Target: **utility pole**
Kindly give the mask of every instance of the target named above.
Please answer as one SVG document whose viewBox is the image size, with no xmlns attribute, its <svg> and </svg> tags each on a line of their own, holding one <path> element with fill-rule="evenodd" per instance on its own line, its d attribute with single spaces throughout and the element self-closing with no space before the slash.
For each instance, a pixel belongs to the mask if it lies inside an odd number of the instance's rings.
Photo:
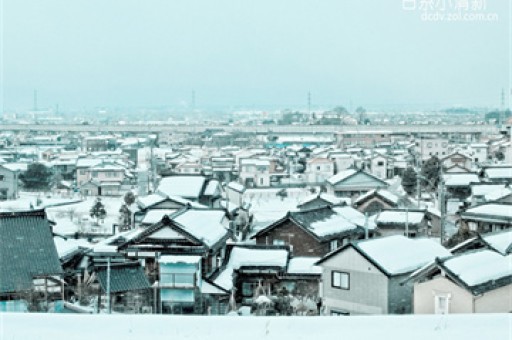
<svg viewBox="0 0 512 340">
<path fill-rule="evenodd" d="M 408 212 L 408 207 L 406 207 L 405 210 L 405 236 L 408 237 L 409 237 L 409 229 Z"/>
<path fill-rule="evenodd" d="M 420 182 L 420 175 L 418 174 L 416 175 L 417 183 L 417 206 L 419 210 L 420 208 L 421 191 L 420 187 L 421 183 Z"/>
<path fill-rule="evenodd" d="M 446 212 L 445 194 L 444 185 L 444 181 L 443 176 L 442 167 L 440 167 L 439 182 L 439 209 L 441 214 L 440 225 L 440 237 L 441 245 L 445 244 L 444 243 L 445 226 Z"/>
<path fill-rule="evenodd" d="M 365 212 L 365 220 L 364 227 L 365 235 L 365 239 L 368 239 L 369 238 L 368 223 L 368 212 Z"/>
<path fill-rule="evenodd" d="M 107 258 L 107 285 L 106 289 L 107 299 L 107 308 L 108 314 L 111 314 L 111 279 L 111 258 L 109 255 Z"/>
</svg>

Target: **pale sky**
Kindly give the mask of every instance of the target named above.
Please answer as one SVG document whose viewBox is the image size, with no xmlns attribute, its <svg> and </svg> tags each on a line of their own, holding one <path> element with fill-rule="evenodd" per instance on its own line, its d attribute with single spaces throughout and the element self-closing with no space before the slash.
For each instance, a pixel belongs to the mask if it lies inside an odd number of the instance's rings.
<svg viewBox="0 0 512 340">
<path fill-rule="evenodd" d="M 426 22 L 421 19 L 422 9 L 404 10 L 403 5 L 413 0 L 100 0 L 0 0 L 2 7 L 2 63 L 1 84 L 4 109 L 27 110 L 31 108 L 34 88 L 38 90 L 39 107 L 58 105 L 62 108 L 105 107 L 183 106 L 189 104 L 193 89 L 196 94 L 197 107 L 250 105 L 255 106 L 297 107 L 306 105 L 307 92 L 311 90 L 313 105 L 361 105 L 374 108 L 457 106 L 499 106 L 502 87 L 509 93 L 511 73 L 510 64 L 510 0 L 486 0 L 486 8 L 479 12 L 498 16 L 497 20 L 485 22 Z"/>
</svg>

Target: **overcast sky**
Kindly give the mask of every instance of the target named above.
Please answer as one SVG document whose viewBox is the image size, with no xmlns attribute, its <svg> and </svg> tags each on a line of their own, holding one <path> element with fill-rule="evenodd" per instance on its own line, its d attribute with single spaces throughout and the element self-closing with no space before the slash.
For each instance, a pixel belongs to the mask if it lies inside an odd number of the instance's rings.
<svg viewBox="0 0 512 340">
<path fill-rule="evenodd" d="M 307 94 L 311 90 L 313 105 L 361 105 L 374 108 L 448 106 L 499 106 L 501 89 L 510 90 L 510 0 L 487 0 L 483 14 L 496 14 L 498 20 L 490 22 L 426 22 L 421 19 L 422 10 L 404 10 L 402 0 L 213 0 L 0 0 L 2 4 L 2 88 L 4 109 L 31 109 L 34 88 L 38 90 L 39 107 L 58 105 L 62 108 L 105 107 L 184 106 L 190 104 L 192 90 L 195 90 L 197 107 L 242 105 L 296 107 L 306 106 Z"/>
</svg>

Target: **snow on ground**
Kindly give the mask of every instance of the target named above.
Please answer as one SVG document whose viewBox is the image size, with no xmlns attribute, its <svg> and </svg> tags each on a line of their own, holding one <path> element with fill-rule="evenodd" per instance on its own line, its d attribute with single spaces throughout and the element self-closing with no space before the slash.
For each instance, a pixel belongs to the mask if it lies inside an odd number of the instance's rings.
<svg viewBox="0 0 512 340">
<path fill-rule="evenodd" d="M 501 340 L 511 340 L 512 315 L 508 314 L 426 315 L 389 316 L 311 317 L 258 317 L 202 316 L 132 315 L 98 315 L 19 313 L 0 313 L 0 338 L 14 340 L 23 339 L 59 339 L 88 340 L 92 338 L 132 340 L 147 339 L 157 340 L 161 339 L 216 340 L 290 339 L 299 340 L 340 338 L 354 340 L 390 339 L 397 340 L 480 340 L 484 339 Z"/>
<path fill-rule="evenodd" d="M 76 203 L 48 208 L 46 210 L 49 219 L 57 223 L 53 228 L 55 233 L 66 235 L 71 235 L 79 231 L 91 232 L 92 229 L 102 233 L 111 233 L 113 224 L 118 224 L 120 214 L 119 209 L 124 202 L 122 197 L 101 197 L 101 202 L 104 204 L 107 215 L 103 222 L 96 226 L 94 219 L 90 217 L 90 210 L 95 202 L 96 197 L 86 197 L 83 201 Z"/>
<path fill-rule="evenodd" d="M 80 196 L 71 197 L 63 197 L 56 195 L 46 195 L 43 193 L 21 192 L 18 199 L 12 200 L 0 201 L 0 211 L 23 211 L 35 209 L 39 209 L 51 207 L 55 206 L 66 205 L 72 203 L 80 202 L 81 200 Z M 41 202 L 38 206 L 38 199 Z"/>
</svg>

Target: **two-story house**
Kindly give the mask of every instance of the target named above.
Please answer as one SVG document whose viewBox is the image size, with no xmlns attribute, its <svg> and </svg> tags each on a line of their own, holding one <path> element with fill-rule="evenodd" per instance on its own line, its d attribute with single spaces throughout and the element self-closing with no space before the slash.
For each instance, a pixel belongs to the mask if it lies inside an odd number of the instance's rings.
<svg viewBox="0 0 512 340">
<path fill-rule="evenodd" d="M 444 257 L 452 254 L 437 242 L 427 239 L 410 239 L 403 236 L 391 236 L 380 238 L 352 242 L 328 254 L 316 263 L 322 267 L 322 299 L 328 315 L 393 314 L 404 314 L 413 312 L 412 300 L 413 292 L 413 283 L 402 284 L 404 280 L 414 271 L 431 262 L 437 257 Z"/>
</svg>

